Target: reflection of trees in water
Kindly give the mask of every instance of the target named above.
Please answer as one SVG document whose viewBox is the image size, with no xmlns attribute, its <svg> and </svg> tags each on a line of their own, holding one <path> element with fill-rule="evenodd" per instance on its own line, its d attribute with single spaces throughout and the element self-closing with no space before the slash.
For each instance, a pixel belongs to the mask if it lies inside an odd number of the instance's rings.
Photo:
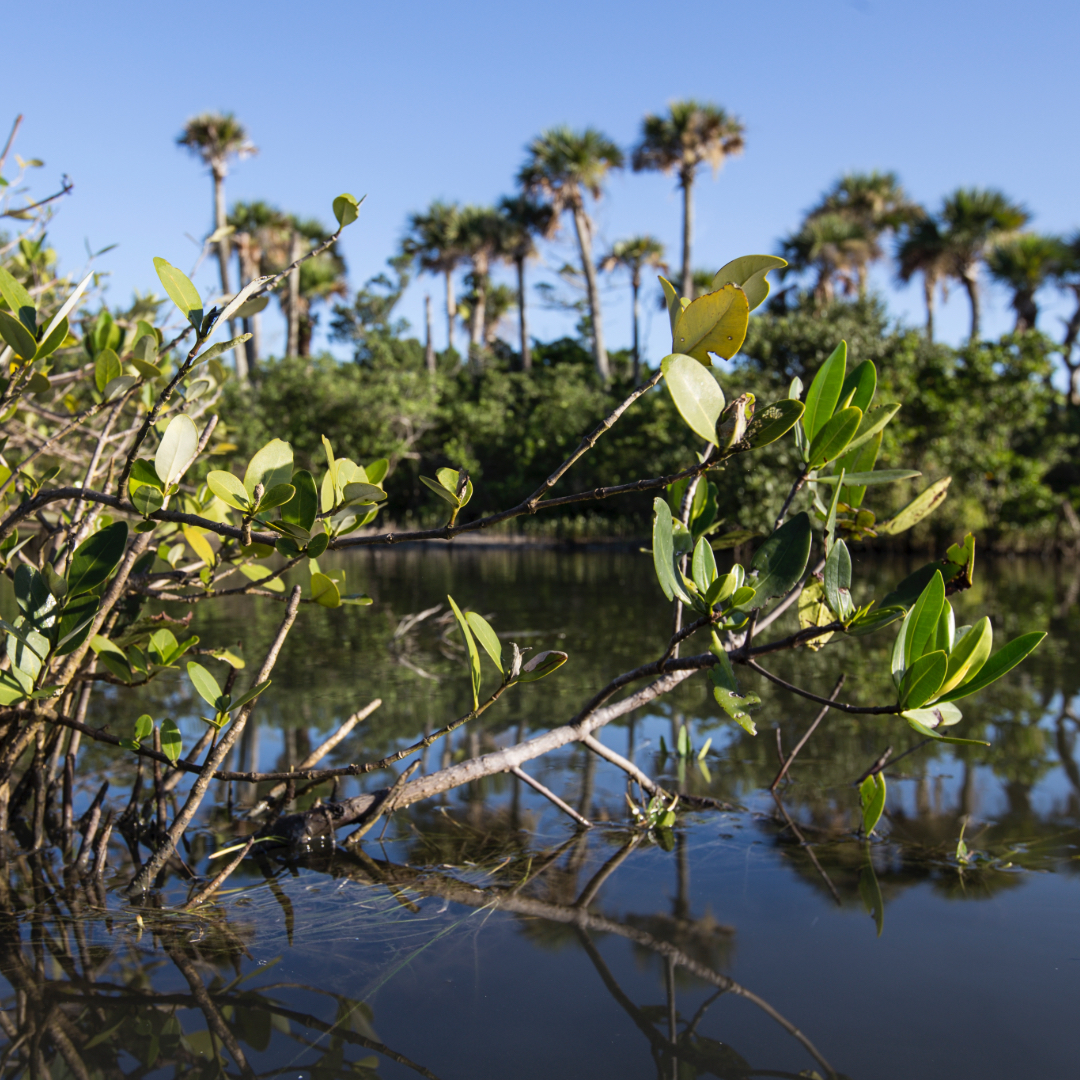
<svg viewBox="0 0 1080 1080">
<path fill-rule="evenodd" d="M 276 942 L 259 925 L 257 906 L 201 909 L 199 915 L 147 906 L 109 909 L 101 881 L 58 875 L 46 859 L 22 856 L 2 899 L 5 913 L 0 919 L 0 971 L 10 990 L 0 994 L 0 1077 L 139 1078 L 151 1070 L 168 1069 L 186 1077 L 242 1076 L 245 1080 L 297 1072 L 328 1080 L 371 1076 L 384 1058 L 429 1078 L 436 1074 L 378 1039 L 371 1008 L 361 999 L 273 976 L 273 964 L 254 960 Z M 302 862 L 310 870 L 364 884 L 362 911 L 351 905 L 342 917 L 353 936 L 364 918 L 372 940 L 387 941 L 386 933 L 409 935 L 406 950 L 422 950 L 447 930 L 447 922 L 419 905 L 425 897 L 441 898 L 462 908 L 504 911 L 536 944 L 582 948 L 605 987 L 641 1032 L 661 1078 L 701 1075 L 740 1078 L 752 1071 L 736 1050 L 698 1031 L 711 1003 L 722 994 L 750 1001 L 802 1046 L 820 1073 L 836 1075 L 809 1040 L 766 1002 L 719 971 L 734 932 L 690 911 L 688 850 L 676 864 L 674 912 L 637 913 L 616 919 L 601 910 L 605 886 L 644 840 L 642 834 L 581 834 L 551 849 L 499 846 L 500 819 L 481 831 L 467 827 L 459 843 L 437 848 L 444 855 L 472 856 L 442 870 L 398 864 L 336 849 L 311 852 Z M 664 1001 L 635 1003 L 616 981 L 603 956 L 619 941 L 658 964 Z M 286 904 L 286 932 L 293 937 L 292 907 L 276 877 L 296 870 L 296 863 L 275 864 L 264 856 L 261 861 L 274 895 L 263 902 Z M 710 993 L 693 1015 L 680 1012 L 678 996 L 689 988 Z M 332 917 L 309 929 L 331 947 L 338 929 Z M 261 890 L 253 889 L 240 899 L 257 905 Z M 589 850 L 598 840 L 606 846 L 596 856 Z M 512 1045 L 513 1031 L 501 1035 Z"/>
<path fill-rule="evenodd" d="M 288 983 L 252 988 L 245 984 L 266 966 L 243 972 L 255 934 L 251 924 L 231 923 L 219 909 L 197 916 L 147 907 L 108 911 L 100 882 L 85 883 L 70 873 L 60 882 L 45 861 L 33 856 L 20 860 L 20 872 L 11 876 L 0 917 L 0 972 L 10 991 L 0 997 L 0 1025 L 7 1045 L 0 1044 L 0 1076 L 77 1079 L 141 1077 L 152 1069 L 174 1068 L 176 1075 L 198 1078 L 275 1076 L 279 1070 L 257 1073 L 251 1062 L 274 1044 L 273 1058 L 326 1079 L 374 1076 L 379 1054 L 434 1080 L 435 1074 L 381 1043 L 371 1028 L 371 1010 L 364 1004 L 319 988 Z M 304 994 L 327 1002 L 321 1017 L 291 1007 L 288 1002 Z"/>
</svg>

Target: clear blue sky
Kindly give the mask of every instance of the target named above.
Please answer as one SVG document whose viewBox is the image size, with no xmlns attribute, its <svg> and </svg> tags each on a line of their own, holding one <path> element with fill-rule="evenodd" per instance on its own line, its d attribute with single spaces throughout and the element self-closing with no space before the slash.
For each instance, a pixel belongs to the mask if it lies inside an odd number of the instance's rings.
<svg viewBox="0 0 1080 1080">
<path fill-rule="evenodd" d="M 1029 206 L 1039 230 L 1065 232 L 1080 226 L 1076 44 L 1080 37 L 1080 5 L 1065 2 L 810 0 L 718 5 L 562 0 L 533 4 L 481 2 L 221 3 L 210 5 L 62 1 L 45 11 L 26 4 L 5 12 L 5 126 L 18 111 L 26 115 L 17 150 L 46 160 L 34 188 L 42 193 L 66 171 L 76 185 L 50 230 L 66 268 L 82 266 L 86 245 L 118 244 L 99 264 L 111 273 L 110 303 L 127 303 L 133 289 L 158 289 L 150 259 L 159 254 L 187 270 L 198 251 L 185 234 L 206 235 L 211 215 L 210 180 L 173 141 L 187 116 L 203 110 L 232 109 L 244 121 L 261 153 L 236 165 L 228 181 L 229 200 L 264 198 L 294 212 L 331 221 L 330 200 L 342 190 L 369 197 L 343 244 L 354 288 L 380 269 L 400 238 L 406 215 L 436 197 L 484 203 L 510 192 L 527 140 L 549 124 L 595 125 L 626 146 L 635 139 L 642 115 L 682 95 L 714 100 L 745 120 L 748 151 L 699 185 L 695 265 L 714 267 L 741 253 L 774 250 L 778 236 L 796 226 L 801 213 L 843 170 L 895 169 L 912 196 L 933 207 L 956 185 L 995 185 Z M 649 231 L 666 242 L 677 265 L 680 203 L 671 179 L 627 173 L 614 178 L 598 211 L 601 247 L 623 236 Z M 629 343 L 628 288 L 617 276 L 604 288 L 609 341 L 617 347 Z M 922 321 L 921 286 L 897 290 L 884 269 L 876 276 L 896 316 Z M 436 302 L 436 344 L 444 343 L 439 283 L 422 280 L 410 289 L 401 310 L 419 330 L 425 290 Z M 955 291 L 939 318 L 941 338 L 959 340 L 968 318 L 965 298 Z M 1012 326 L 1005 293 L 991 291 L 986 330 L 995 334 Z M 532 324 L 541 338 L 572 330 L 569 315 L 536 311 Z M 1040 325 L 1057 336 L 1065 300 L 1048 291 Z M 652 317 L 649 351 L 654 361 L 665 351 L 662 318 Z M 214 277 L 207 267 L 196 281 L 209 292 Z"/>
</svg>

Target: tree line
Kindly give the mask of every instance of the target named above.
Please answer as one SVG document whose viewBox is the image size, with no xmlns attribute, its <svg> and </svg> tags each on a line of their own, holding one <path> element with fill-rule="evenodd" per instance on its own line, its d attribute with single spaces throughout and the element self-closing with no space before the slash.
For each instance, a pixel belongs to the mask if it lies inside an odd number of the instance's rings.
<svg viewBox="0 0 1080 1080">
<path fill-rule="evenodd" d="M 533 346 L 528 327 L 527 266 L 567 223 L 572 226 L 580 263 L 571 273 L 584 286 L 587 336 L 597 372 L 606 383 L 611 373 L 597 273 L 625 271 L 632 291 L 632 355 L 635 378 L 641 366 L 640 295 L 644 272 L 667 270 L 665 247 L 654 235 L 642 234 L 621 239 L 597 253 L 594 209 L 612 172 L 625 168 L 674 175 L 682 196 L 681 267 L 671 280 L 691 299 L 709 284 L 710 273 L 693 269 L 694 196 L 696 180 L 705 166 L 716 176 L 726 160 L 746 150 L 746 126 L 741 119 L 715 103 L 684 99 L 642 119 L 637 143 L 625 150 L 598 128 L 549 127 L 528 144 L 513 193 L 488 206 L 438 200 L 409 216 L 400 248 L 390 263 L 400 276 L 407 266 L 444 279 L 447 346 L 453 347 L 457 319 L 466 323 L 470 356 L 492 347 L 502 318 L 517 309 L 517 344 L 522 370 L 532 370 Z M 1080 231 L 1067 238 L 1028 230 L 1032 215 L 1026 207 L 995 188 L 960 187 L 944 197 L 935 211 L 909 198 L 895 171 L 845 173 L 805 214 L 799 226 L 779 241 L 778 252 L 790 263 L 784 272 L 797 287 L 805 286 L 821 309 L 838 296 L 866 296 L 870 268 L 888 258 L 900 284 L 921 278 L 926 306 L 926 336 L 933 340 L 936 300 L 952 281 L 964 290 L 970 305 L 970 341 L 980 340 L 984 274 L 1011 291 L 1016 333 L 1036 329 L 1040 292 L 1049 286 L 1072 295 L 1077 302 L 1056 350 L 1066 370 L 1071 402 L 1080 405 L 1080 361 L 1072 358 L 1080 329 Z M 259 274 L 275 274 L 331 235 L 321 223 L 284 212 L 263 201 L 237 202 L 227 214 L 223 188 L 230 161 L 257 152 L 244 127 L 232 114 L 203 114 L 189 120 L 178 140 L 208 165 L 214 185 L 214 228 L 207 241 L 219 261 L 223 293 L 230 292 L 230 262 L 235 252 L 240 287 Z M 333 246 L 292 273 L 277 298 L 286 321 L 285 356 L 309 356 L 318 305 L 338 300 L 333 334 L 347 339 L 357 306 L 339 303 L 349 295 L 344 257 Z M 263 352 L 257 314 L 245 326 L 253 335 L 238 363 L 242 379 Z M 435 368 L 429 299 L 426 318 L 426 363 Z M 514 270 L 514 288 L 492 281 L 499 264 Z"/>
</svg>

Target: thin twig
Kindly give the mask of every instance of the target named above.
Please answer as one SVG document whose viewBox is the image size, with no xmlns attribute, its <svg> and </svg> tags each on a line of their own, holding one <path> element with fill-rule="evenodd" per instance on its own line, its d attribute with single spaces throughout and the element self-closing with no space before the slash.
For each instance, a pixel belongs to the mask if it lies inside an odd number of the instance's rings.
<svg viewBox="0 0 1080 1080">
<path fill-rule="evenodd" d="M 512 774 L 535 790 L 547 799 L 560 810 L 569 816 L 583 828 L 592 828 L 592 823 L 543 784 L 526 773 L 520 767 L 515 765 L 508 769 Z"/>
<path fill-rule="evenodd" d="M 770 791 L 774 791 L 788 771 L 795 758 L 812 735 L 829 711 L 829 706 L 825 705 L 820 711 L 806 732 L 798 742 L 786 760 L 781 758 L 782 766 L 770 786 Z M 834 687 L 829 696 L 830 701 L 834 702 L 845 681 L 845 675 L 841 674 L 838 678 Z"/>
</svg>

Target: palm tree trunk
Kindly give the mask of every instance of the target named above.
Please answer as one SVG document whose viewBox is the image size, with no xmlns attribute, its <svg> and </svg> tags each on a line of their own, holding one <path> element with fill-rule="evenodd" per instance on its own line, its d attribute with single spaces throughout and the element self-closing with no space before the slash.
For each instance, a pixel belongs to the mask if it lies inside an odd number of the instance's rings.
<svg viewBox="0 0 1080 1080">
<path fill-rule="evenodd" d="M 971 308 L 971 321 L 970 342 L 978 342 L 980 334 L 980 300 L 975 266 L 968 266 L 960 276 L 968 296 Z"/>
<path fill-rule="evenodd" d="M 525 260 L 522 256 L 515 260 L 517 273 L 520 346 L 522 371 L 532 371 L 532 357 L 527 324 L 525 285 Z"/>
<path fill-rule="evenodd" d="M 691 245 L 692 241 L 693 217 L 692 191 L 693 179 L 692 174 L 684 174 L 681 179 L 683 191 L 682 267 L 681 293 L 688 299 L 693 300 L 694 292 Z"/>
<path fill-rule="evenodd" d="M 298 267 L 289 274 L 288 285 L 288 295 L 286 356 L 292 357 L 298 354 L 299 322 L 299 269 Z M 293 230 L 290 237 L 289 264 L 295 262 L 300 256 L 300 237 L 297 231 Z"/>
<path fill-rule="evenodd" d="M 214 224 L 215 232 L 226 227 L 227 219 L 224 184 L 225 176 L 224 169 L 214 167 L 212 171 L 214 194 Z M 222 292 L 228 298 L 232 293 L 229 277 L 230 245 L 228 236 L 222 236 L 216 244 Z M 247 383 L 249 374 L 245 349 L 235 349 L 234 353 L 237 378 L 242 383 Z M 228 333 L 230 339 L 237 336 L 234 320 L 229 320 Z"/>
<path fill-rule="evenodd" d="M 428 373 L 434 375 L 436 371 L 436 359 L 432 333 L 432 323 L 431 300 L 430 295 L 425 295 L 425 327 L 426 331 L 425 350 L 425 365 Z"/>
<path fill-rule="evenodd" d="M 635 387 L 639 383 L 640 363 L 639 340 L 640 305 L 639 298 L 640 279 L 636 270 L 632 276 L 632 309 L 633 331 L 633 383 Z"/>
<path fill-rule="evenodd" d="M 261 338 L 261 322 L 259 313 L 255 314 L 243 319 L 243 333 L 251 333 L 251 337 L 244 345 L 249 375 L 253 375 L 256 371 L 260 356 Z M 254 279 L 256 272 L 251 255 L 251 237 L 242 233 L 237 235 L 237 246 L 239 270 L 239 287 L 242 288 Z"/>
<path fill-rule="evenodd" d="M 925 273 L 923 279 L 926 310 L 926 337 L 929 342 L 934 341 L 934 297 L 935 281 Z"/>
<path fill-rule="evenodd" d="M 587 289 L 587 297 L 593 333 L 595 363 L 601 380 L 606 384 L 611 376 L 603 335 L 602 314 L 599 299 L 595 267 L 593 263 L 591 237 L 591 224 L 583 208 L 578 207 L 573 210 L 573 216 Z"/>
<path fill-rule="evenodd" d="M 486 297 L 488 282 L 488 264 L 486 258 L 479 256 L 473 261 L 473 273 L 475 297 L 470 329 L 471 333 L 471 349 L 475 357 L 484 346 L 486 335 Z"/>
<path fill-rule="evenodd" d="M 452 269 L 448 267 L 445 271 L 445 283 L 448 341 L 448 350 L 453 350 L 454 346 L 453 338 L 454 334 L 454 320 L 456 316 L 456 303 L 453 286 Z"/>
<path fill-rule="evenodd" d="M 1014 328 L 1015 334 L 1035 329 L 1038 311 L 1033 292 L 1026 289 L 1018 291 L 1014 297 L 1013 306 L 1016 313 L 1016 320 Z"/>
</svg>

